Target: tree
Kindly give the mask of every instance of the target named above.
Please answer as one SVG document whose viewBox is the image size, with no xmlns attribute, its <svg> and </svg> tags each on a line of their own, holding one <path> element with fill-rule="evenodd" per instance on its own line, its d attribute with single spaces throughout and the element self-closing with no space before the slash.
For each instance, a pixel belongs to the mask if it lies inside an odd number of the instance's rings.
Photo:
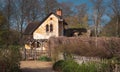
<svg viewBox="0 0 120 72">
<path fill-rule="evenodd" d="M 116 25 L 115 29 L 116 27 L 116 35 L 115 33 L 116 37 L 120 37 L 120 29 L 119 31 L 120 25 L 120 0 L 111 0 L 111 2 L 109 6 L 110 6 L 113 12 L 115 20 Z"/>
<path fill-rule="evenodd" d="M 87 10 L 87 5 L 85 4 L 79 4 L 81 5 L 77 5 L 76 8 L 76 13 L 77 11 L 76 16 L 78 20 L 78 24 L 80 24 L 82 28 L 84 28 L 88 29 L 88 16 L 87 12 L 88 8 Z"/>
<path fill-rule="evenodd" d="M 59 4 L 61 5 L 60 6 L 62 9 L 63 13 L 63 17 L 66 18 L 73 15 L 73 13 L 74 13 L 72 9 L 73 7 L 73 3 L 69 2 L 63 2 Z"/>
<path fill-rule="evenodd" d="M 0 11 L 0 46 L 2 47 L 3 46 L 7 46 L 8 48 L 9 45 L 18 44 L 18 42 L 19 32 L 12 29 L 9 29 L 8 31 L 7 23 L 7 19 L 3 13 L 4 12 Z M 9 37 L 8 35 L 9 33 Z"/>
<path fill-rule="evenodd" d="M 70 28 L 83 28 L 88 29 L 88 18 L 87 9 L 87 5 L 86 4 L 82 4 L 74 6 L 71 2 L 71 4 L 69 3 L 68 2 L 69 6 L 68 4 L 66 8 L 66 4 L 64 3 L 62 4 L 64 8 L 63 8 L 65 11 L 64 10 L 65 14 L 63 15 L 69 25 Z M 73 10 L 73 8 L 74 8 L 74 9 Z"/>
<path fill-rule="evenodd" d="M 115 25 L 116 21 L 116 17 L 112 17 L 110 22 L 103 27 L 101 34 L 102 36 L 113 37 L 111 36 L 116 36 L 116 23 Z M 119 32 L 120 30 L 120 25 L 118 30 Z M 120 34 L 119 35 L 120 37 Z"/>
<path fill-rule="evenodd" d="M 6 37 L 7 35 L 5 34 L 9 33 L 6 31 L 8 31 L 7 26 L 6 20 L 7 20 L 3 14 L 1 10 L 0 12 L 0 46 L 3 46 L 1 45 L 6 44 Z"/>
<path fill-rule="evenodd" d="M 11 25 L 12 21 L 12 15 L 14 14 L 14 10 L 13 5 L 14 1 L 12 0 L 5 0 L 1 2 L 5 5 L 3 6 L 1 6 L 1 10 L 6 19 L 6 23 L 5 28 L 6 26 L 5 32 L 6 33 L 2 34 L 5 38 L 6 45 L 9 46 L 10 44 L 9 40 L 10 38 L 9 39 L 10 35 L 10 30 L 12 23 Z M 4 38 L 3 37 L 3 39 L 4 39 Z"/>
<path fill-rule="evenodd" d="M 39 0 L 41 1 L 37 0 L 15 0 L 14 3 L 14 14 L 12 16 L 12 20 L 13 22 L 11 28 L 12 28 L 18 31 L 19 33 L 20 31 L 19 40 L 20 44 L 24 43 L 22 42 L 23 40 L 22 41 L 23 35 L 24 30 L 29 23 L 35 21 L 39 19 L 43 19 L 40 17 L 43 17 L 42 14 L 43 16 L 42 11 L 41 6 L 42 8 L 41 2 L 43 1 Z"/>
<path fill-rule="evenodd" d="M 120 37 L 120 0 L 109 0 L 108 4 L 108 8 L 106 9 L 108 9 L 108 13 L 107 13 L 110 18 L 110 22 L 109 22 L 104 26 L 102 31 L 102 35 L 107 36 L 111 36 Z"/>
<path fill-rule="evenodd" d="M 68 16 L 70 17 L 65 17 L 66 22 L 70 25 L 68 25 L 69 27 L 70 28 L 80 28 L 81 26 L 78 21 L 77 17 L 75 16 Z"/>
<path fill-rule="evenodd" d="M 55 12 L 58 7 L 59 9 L 59 2 L 58 4 L 57 0 L 43 0 L 44 8 L 45 12 L 44 10 L 45 13 L 43 14 L 47 15 L 51 12 Z"/>
<path fill-rule="evenodd" d="M 4 28 L 2 27 L 3 25 L 6 21 L 6 19 L 1 10 L 0 13 L 0 26 L 1 28 L 0 29 Z"/>
<path fill-rule="evenodd" d="M 95 27 L 94 30 L 96 38 L 97 37 L 98 37 L 101 29 L 102 19 L 103 14 L 104 16 L 106 6 L 104 4 L 104 0 L 91 0 L 91 1 L 93 4 L 93 15 L 94 19 L 93 19 Z"/>
</svg>

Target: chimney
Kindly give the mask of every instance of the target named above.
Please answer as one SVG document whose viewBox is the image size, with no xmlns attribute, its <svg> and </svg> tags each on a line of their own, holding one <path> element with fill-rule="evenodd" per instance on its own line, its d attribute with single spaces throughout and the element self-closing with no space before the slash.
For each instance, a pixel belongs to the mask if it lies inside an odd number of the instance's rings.
<svg viewBox="0 0 120 72">
<path fill-rule="evenodd" d="M 59 16 L 62 16 L 62 8 L 61 10 L 60 8 L 56 10 L 56 14 Z"/>
</svg>

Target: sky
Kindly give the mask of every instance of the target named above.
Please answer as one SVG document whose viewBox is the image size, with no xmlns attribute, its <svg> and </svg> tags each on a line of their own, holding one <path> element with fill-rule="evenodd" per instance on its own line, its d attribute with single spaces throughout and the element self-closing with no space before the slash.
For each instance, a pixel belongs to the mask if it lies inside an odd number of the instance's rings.
<svg viewBox="0 0 120 72">
<path fill-rule="evenodd" d="M 91 2 L 89 1 L 91 0 L 56 0 L 60 3 L 65 2 L 71 2 L 75 5 L 79 5 L 85 3 L 86 3 L 89 9 L 88 12 L 90 16 L 93 12 L 92 10 L 93 6 Z M 110 21 L 110 18 L 108 16 L 104 15 L 103 18 L 106 19 L 106 23 Z M 104 1 L 107 3 L 107 0 Z"/>
<path fill-rule="evenodd" d="M 88 3 L 90 1 L 88 0 L 56 0 L 59 2 L 72 2 L 77 5 L 78 4 L 84 3 Z"/>
<path fill-rule="evenodd" d="M 71 2 L 75 5 L 79 5 L 85 3 L 86 3 L 89 9 L 88 11 L 89 13 L 90 14 L 92 10 L 92 2 L 91 4 L 90 0 L 56 0 L 60 3 L 65 2 Z"/>
<path fill-rule="evenodd" d="M 61 3 L 62 2 L 71 2 L 75 5 L 78 5 L 83 3 L 87 3 L 88 6 L 92 6 L 92 5 L 89 0 L 56 0 Z"/>
</svg>

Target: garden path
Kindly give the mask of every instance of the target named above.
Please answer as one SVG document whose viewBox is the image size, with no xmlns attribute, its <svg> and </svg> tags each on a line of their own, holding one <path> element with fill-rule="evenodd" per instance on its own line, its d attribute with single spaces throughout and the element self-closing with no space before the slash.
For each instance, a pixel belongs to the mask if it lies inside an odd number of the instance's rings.
<svg viewBox="0 0 120 72">
<path fill-rule="evenodd" d="M 48 62 L 34 61 L 21 61 L 20 63 L 20 67 L 22 71 L 23 72 L 52 72 L 52 62 Z"/>
</svg>

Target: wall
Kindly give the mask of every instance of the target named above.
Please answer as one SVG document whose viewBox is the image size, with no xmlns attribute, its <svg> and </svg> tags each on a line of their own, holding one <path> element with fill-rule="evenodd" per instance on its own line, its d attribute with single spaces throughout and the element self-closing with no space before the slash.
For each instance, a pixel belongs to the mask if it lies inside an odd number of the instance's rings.
<svg viewBox="0 0 120 72">
<path fill-rule="evenodd" d="M 59 36 L 63 36 L 64 35 L 64 31 L 62 30 L 64 30 L 63 26 L 63 22 L 59 22 L 59 30 L 58 28 L 59 32 Z"/>
<path fill-rule="evenodd" d="M 51 15 L 38 27 L 33 34 L 33 38 L 36 39 L 47 39 L 53 36 L 54 37 L 58 37 L 59 36 L 58 31 L 58 18 L 53 14 Z M 47 32 L 46 34 L 46 27 L 47 23 L 49 26 L 52 22 L 53 26 L 53 32 Z M 53 20 L 50 19 L 51 17 L 52 19 Z"/>
</svg>

